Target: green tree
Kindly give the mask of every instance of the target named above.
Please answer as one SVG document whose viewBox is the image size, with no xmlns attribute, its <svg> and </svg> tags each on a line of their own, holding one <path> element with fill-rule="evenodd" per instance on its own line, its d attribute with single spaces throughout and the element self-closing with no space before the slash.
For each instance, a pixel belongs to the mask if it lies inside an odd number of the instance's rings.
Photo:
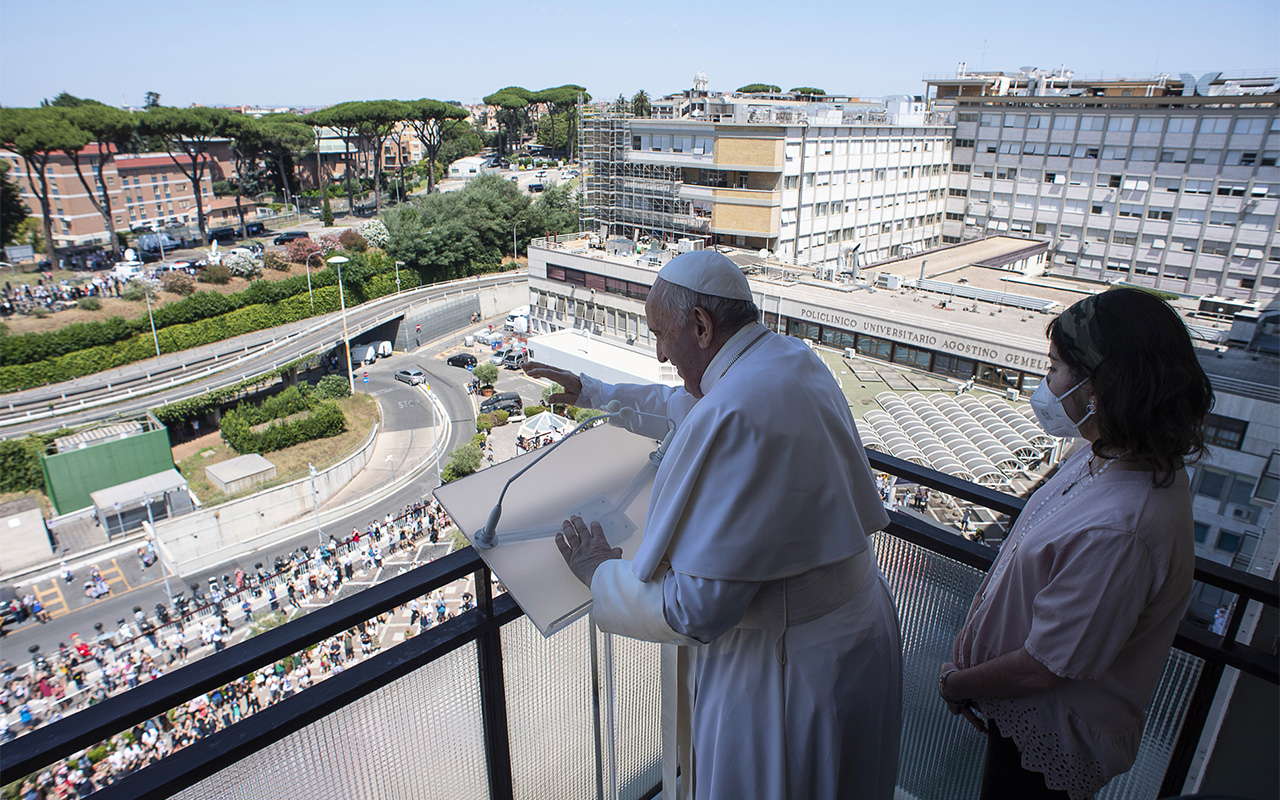
<svg viewBox="0 0 1280 800">
<path fill-rule="evenodd" d="M 493 386 L 497 381 L 499 374 L 497 366 L 490 362 L 486 361 L 475 366 L 472 372 L 473 377 L 480 382 L 481 386 Z"/>
<path fill-rule="evenodd" d="M 349 101 L 313 112 L 305 117 L 304 121 L 313 126 L 327 127 L 335 131 L 344 139 L 344 181 L 346 185 L 349 211 L 355 209 L 355 184 L 358 180 L 358 171 L 354 166 L 352 160 L 352 141 L 363 143 L 361 129 L 364 123 L 364 114 L 359 107 L 363 104 L 358 101 Z"/>
<path fill-rule="evenodd" d="M 58 94 L 52 101 L 44 100 L 41 102 L 41 106 L 49 106 L 61 108 L 77 108 L 88 105 L 103 105 L 98 101 L 74 96 L 64 91 Z"/>
<path fill-rule="evenodd" d="M 435 191 L 437 158 L 446 140 L 446 136 L 456 130 L 465 130 L 468 112 L 459 106 L 428 98 L 407 102 L 408 114 L 406 121 L 410 124 L 427 153 L 428 161 L 428 194 Z"/>
<path fill-rule="evenodd" d="M 624 113 L 629 111 L 629 104 L 624 95 L 620 93 L 611 106 L 611 111 L 619 113 Z"/>
<path fill-rule="evenodd" d="M 529 207 L 529 199 L 509 181 L 495 175 L 484 175 L 470 182 L 460 191 L 428 195 L 391 209 L 382 217 L 390 235 L 385 251 L 393 259 L 402 261 L 418 270 L 424 284 L 473 275 L 499 268 L 503 254 L 510 251 L 513 222 Z"/>
<path fill-rule="evenodd" d="M 291 193 L 294 177 L 291 167 L 294 154 L 303 152 L 314 146 L 315 136 L 313 129 L 295 116 L 282 114 L 265 116 L 261 120 L 261 132 L 263 152 L 264 157 L 274 162 L 286 206 L 291 203 Z"/>
<path fill-rule="evenodd" d="M 500 152 L 505 154 L 519 145 L 520 138 L 519 134 L 528 118 L 528 106 L 535 93 L 518 86 L 512 86 L 501 89 L 490 95 L 483 98 L 485 105 L 496 106 L 498 110 L 497 115 L 500 126 L 506 130 L 507 138 L 500 141 Z"/>
<path fill-rule="evenodd" d="M 531 102 L 546 105 L 548 113 L 539 120 L 539 128 L 544 119 L 550 118 L 550 133 L 545 143 L 540 129 L 538 138 L 539 142 L 551 146 L 553 154 L 564 142 L 563 152 L 568 156 L 572 148 L 577 104 L 580 97 L 587 101 L 590 97 L 583 86 L 569 84 L 542 90 L 531 95 Z M 562 138 L 556 136 L 557 118 L 564 124 L 565 134 Z"/>
<path fill-rule="evenodd" d="M 537 142 L 556 151 L 567 152 L 570 121 L 568 114 L 551 113 L 543 115 L 538 121 L 537 128 Z"/>
<path fill-rule="evenodd" d="M 406 103 L 396 100 L 375 100 L 362 102 L 358 109 L 362 116 L 360 131 L 372 148 L 375 204 L 376 213 L 381 214 L 381 178 L 383 158 L 386 140 L 394 134 L 397 123 L 409 119 L 412 114 L 410 108 Z M 398 163 L 403 159 L 397 159 Z"/>
<path fill-rule="evenodd" d="M 202 182 L 211 164 L 206 152 L 214 140 L 230 138 L 232 117 L 226 110 L 205 107 L 181 108 L 155 106 L 139 117 L 138 131 L 140 135 L 158 137 L 170 157 L 191 183 L 196 203 L 198 225 L 202 240 L 208 235 L 208 229 L 203 202 Z"/>
<path fill-rule="evenodd" d="M 149 91 L 145 93 L 144 108 L 148 109 L 152 109 L 160 107 L 160 94 L 153 91 Z"/>
<path fill-rule="evenodd" d="M 480 468 L 482 457 L 478 448 L 470 442 L 456 448 L 451 455 L 449 462 L 441 472 L 441 480 L 446 483 L 474 473 Z"/>
<path fill-rule="evenodd" d="M 128 149 L 134 137 L 136 125 L 133 115 L 125 111 L 90 100 L 81 100 L 74 98 L 80 102 L 68 108 L 67 116 L 74 125 L 90 134 L 92 144 L 96 145 L 97 155 L 88 159 L 95 178 L 95 186 L 91 187 L 85 175 L 81 149 L 75 149 L 68 151 L 80 182 L 91 202 L 102 218 L 108 235 L 108 246 L 112 252 L 118 252 L 119 244 L 115 230 L 111 196 L 104 178 L 104 170 L 107 164 L 115 155 Z M 53 103 L 56 107 L 66 96 L 63 92 Z"/>
<path fill-rule="evenodd" d="M 247 188 L 253 187 L 258 162 L 265 148 L 262 126 L 258 119 L 245 115 L 236 115 L 229 119 L 227 129 L 231 142 L 236 209 L 240 224 L 241 235 L 245 236 L 245 213 L 242 203 L 242 198 Z"/>
<path fill-rule="evenodd" d="M 18 239 L 20 228 L 28 217 L 29 210 L 22 199 L 21 188 L 9 174 L 10 164 L 5 160 L 0 160 L 0 246 L 7 246 Z"/>
<path fill-rule="evenodd" d="M 328 193 L 325 193 L 322 200 L 322 223 L 324 227 L 332 227 L 334 224 L 334 218 Z"/>
<path fill-rule="evenodd" d="M 780 87 L 775 85 L 759 83 L 753 83 L 741 87 L 737 89 L 737 93 L 743 94 L 756 93 L 781 93 Z"/>
<path fill-rule="evenodd" d="M 527 229 L 536 235 L 541 235 L 545 232 L 553 232 L 560 234 L 577 232 L 579 225 L 579 203 L 575 198 L 576 192 L 567 184 L 558 184 L 547 188 L 523 215 L 528 222 Z"/>
<path fill-rule="evenodd" d="M 51 256 L 56 257 L 56 247 L 52 232 L 52 209 L 48 179 L 48 165 L 58 152 L 82 149 L 90 141 L 90 134 L 69 123 L 64 109 L 51 107 L 36 108 L 0 108 L 0 142 L 18 154 L 24 161 L 29 185 L 40 203 L 44 235 Z"/>
<path fill-rule="evenodd" d="M 648 117 L 652 116 L 652 108 L 649 96 L 645 90 L 641 89 L 634 94 L 631 101 L 631 113 L 637 117 Z"/>
<path fill-rule="evenodd" d="M 798 95 L 821 96 L 825 96 L 826 94 L 824 90 L 812 87 L 796 87 L 791 89 L 790 88 L 790 93 Z"/>
</svg>

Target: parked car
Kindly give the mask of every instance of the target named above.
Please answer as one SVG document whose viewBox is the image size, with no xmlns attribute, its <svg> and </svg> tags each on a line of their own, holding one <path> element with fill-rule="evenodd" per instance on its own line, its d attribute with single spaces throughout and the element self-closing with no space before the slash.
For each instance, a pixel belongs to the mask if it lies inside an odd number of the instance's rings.
<svg viewBox="0 0 1280 800">
<path fill-rule="evenodd" d="M 529 360 L 528 353 L 523 350 L 513 350 L 508 354 L 503 363 L 504 368 L 511 370 L 520 369 Z"/>
<path fill-rule="evenodd" d="M 302 231 L 289 231 L 278 234 L 273 240 L 273 244 L 278 245 L 282 245 L 297 239 L 309 238 L 308 232 Z"/>
<path fill-rule="evenodd" d="M 523 407 L 522 399 L 516 392 L 501 392 L 485 399 L 480 404 L 479 409 L 480 413 L 488 413 L 498 410 L 503 410 L 509 413 L 516 413 L 522 411 Z"/>
<path fill-rule="evenodd" d="M 225 226 L 211 229 L 208 234 L 208 243 L 216 241 L 222 244 L 229 244 L 234 242 L 237 238 L 237 232 L 235 227 Z"/>
<path fill-rule="evenodd" d="M 398 370 L 393 377 L 399 381 L 412 385 L 418 385 L 426 382 L 426 375 L 423 370 L 415 368 Z"/>
<path fill-rule="evenodd" d="M 245 224 L 245 235 L 248 237 L 265 235 L 267 231 L 265 224 L 261 222 L 250 222 Z"/>
<path fill-rule="evenodd" d="M 477 365 L 477 360 L 475 356 L 469 353 L 458 353 L 448 357 L 446 360 L 447 365 L 455 367 L 471 368 Z"/>
<path fill-rule="evenodd" d="M 544 184 L 539 182 L 529 184 L 528 189 L 529 193 L 538 193 L 543 192 L 545 188 Z"/>
</svg>

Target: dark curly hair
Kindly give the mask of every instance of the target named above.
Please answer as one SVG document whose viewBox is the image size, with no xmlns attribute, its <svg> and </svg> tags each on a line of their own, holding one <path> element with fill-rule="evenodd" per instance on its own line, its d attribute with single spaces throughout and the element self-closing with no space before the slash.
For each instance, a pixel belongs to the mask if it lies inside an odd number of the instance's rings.
<svg viewBox="0 0 1280 800">
<path fill-rule="evenodd" d="M 1046 333 L 1076 381 L 1091 379 L 1099 436 L 1091 448 L 1099 458 L 1113 458 L 1122 453 L 1151 472 L 1154 486 L 1170 486 L 1177 470 L 1206 452 L 1202 422 L 1215 402 L 1212 387 L 1196 356 L 1188 332 L 1173 307 L 1155 295 L 1139 289 L 1118 288 L 1084 299 L 1049 324 Z M 1079 320 L 1082 310 L 1087 317 L 1082 324 L 1065 325 L 1062 318 L 1072 313 Z"/>
</svg>

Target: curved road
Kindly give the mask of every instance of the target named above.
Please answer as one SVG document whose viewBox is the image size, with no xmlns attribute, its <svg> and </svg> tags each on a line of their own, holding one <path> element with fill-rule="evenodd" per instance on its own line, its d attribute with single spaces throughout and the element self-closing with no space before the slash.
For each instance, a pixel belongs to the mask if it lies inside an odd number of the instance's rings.
<svg viewBox="0 0 1280 800">
<path fill-rule="evenodd" d="M 0 438 L 12 438 L 65 426 L 76 426 L 121 415 L 126 415 L 237 383 L 334 346 L 342 341 L 341 313 L 334 313 L 129 365 L 56 385 L 11 393 L 0 398 Z M 347 310 L 350 338 L 403 315 L 408 307 L 455 295 L 526 281 L 525 272 L 511 272 L 433 285 L 371 301 Z"/>
</svg>

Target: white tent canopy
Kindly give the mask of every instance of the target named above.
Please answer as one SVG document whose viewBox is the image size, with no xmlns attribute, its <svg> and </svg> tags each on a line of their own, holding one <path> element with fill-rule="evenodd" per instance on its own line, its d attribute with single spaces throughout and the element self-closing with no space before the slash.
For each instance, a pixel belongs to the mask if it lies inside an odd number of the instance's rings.
<svg viewBox="0 0 1280 800">
<path fill-rule="evenodd" d="M 527 438 L 533 438 L 550 434 L 558 435 L 572 428 L 574 423 L 566 418 L 555 414 L 549 411 L 544 411 L 529 418 L 519 427 L 518 434 Z"/>
</svg>

